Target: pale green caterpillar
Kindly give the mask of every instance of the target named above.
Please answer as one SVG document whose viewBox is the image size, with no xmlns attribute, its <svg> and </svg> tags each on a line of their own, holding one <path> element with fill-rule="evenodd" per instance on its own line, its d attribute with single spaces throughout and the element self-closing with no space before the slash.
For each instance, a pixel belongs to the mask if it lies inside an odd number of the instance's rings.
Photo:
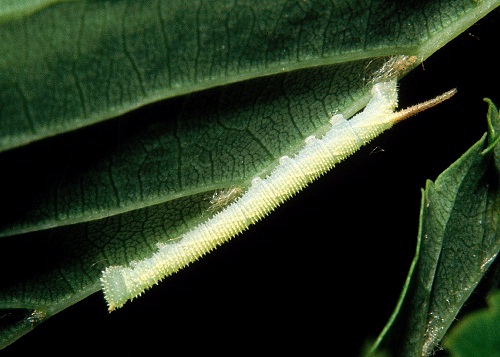
<svg viewBox="0 0 500 357">
<path fill-rule="evenodd" d="M 375 84 L 371 91 L 372 97 L 363 111 L 347 120 L 340 114 L 333 116 L 330 121 L 332 126 L 322 138 L 312 136 L 306 139 L 304 147 L 293 157 L 284 156 L 280 158 L 278 166 L 265 178 L 256 177 L 249 188 L 237 199 L 206 221 L 189 231 L 173 243 L 158 244 L 158 251 L 149 258 L 131 263 L 129 267 L 121 266 L 110 266 L 104 270 L 101 278 L 104 294 L 110 311 L 122 306 L 128 301 L 138 296 L 164 278 L 176 272 L 230 239 L 261 219 L 292 196 L 366 144 L 399 121 L 437 104 L 451 97 L 457 90 L 449 91 L 433 99 L 398 112 L 394 112 L 397 106 L 397 80 L 393 79 Z"/>
</svg>

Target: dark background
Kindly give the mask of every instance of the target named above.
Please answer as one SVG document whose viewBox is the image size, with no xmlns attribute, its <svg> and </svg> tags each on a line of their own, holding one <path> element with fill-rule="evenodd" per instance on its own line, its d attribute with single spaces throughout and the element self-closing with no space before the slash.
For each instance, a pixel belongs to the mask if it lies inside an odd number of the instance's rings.
<svg viewBox="0 0 500 357">
<path fill-rule="evenodd" d="M 500 107 L 498 40 L 500 29 L 500 11 L 494 11 L 440 50 L 400 81 L 400 108 L 414 104 L 456 87 L 459 93 L 448 101 L 398 125 L 330 172 L 254 227 L 149 291 L 142 297 L 109 315 L 101 291 L 54 316 L 17 342 L 1 351 L 1 356 L 44 353 L 48 355 L 79 354 L 173 355 L 191 353 L 240 355 L 245 353 L 264 354 L 276 353 L 339 354 L 356 356 L 365 341 L 378 335 L 392 313 L 407 275 L 416 248 L 421 192 L 427 179 L 433 180 L 482 136 L 486 129 L 486 104 L 482 99 L 487 96 Z M 481 295 L 473 294 L 469 307 L 482 302 Z"/>
</svg>

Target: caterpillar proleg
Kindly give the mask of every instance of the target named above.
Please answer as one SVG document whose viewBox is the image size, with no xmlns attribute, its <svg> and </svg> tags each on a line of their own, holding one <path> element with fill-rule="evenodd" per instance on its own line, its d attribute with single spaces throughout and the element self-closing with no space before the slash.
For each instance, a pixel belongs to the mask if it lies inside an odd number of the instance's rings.
<svg viewBox="0 0 500 357">
<path fill-rule="evenodd" d="M 451 90 L 438 97 L 396 113 L 397 103 L 397 83 L 396 79 L 374 84 L 371 92 L 372 96 L 364 110 L 347 121 L 340 113 L 331 118 L 331 128 L 320 138 L 308 136 L 302 149 L 293 157 L 283 156 L 274 170 L 266 178 L 255 177 L 250 186 L 243 194 L 205 221 L 186 233 L 177 242 L 158 245 L 158 250 L 151 257 L 131 263 L 130 266 L 110 266 L 103 271 L 101 279 L 103 291 L 110 311 L 122 306 L 128 301 L 138 296 L 164 278 L 176 272 L 232 238 L 260 220 L 285 201 L 349 156 L 397 122 L 452 97 L 456 90 Z"/>
</svg>

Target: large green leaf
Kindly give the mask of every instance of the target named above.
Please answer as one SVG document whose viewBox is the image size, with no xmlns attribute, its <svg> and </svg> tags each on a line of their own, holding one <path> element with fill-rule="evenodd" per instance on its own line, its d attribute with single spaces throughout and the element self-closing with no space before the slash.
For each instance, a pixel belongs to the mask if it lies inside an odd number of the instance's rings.
<svg viewBox="0 0 500 357">
<path fill-rule="evenodd" d="M 0 148 L 4 150 L 101 121 L 154 101 L 246 79 L 307 67 L 339 63 L 399 53 L 419 55 L 423 59 L 466 28 L 490 9 L 494 2 L 488 1 L 478 6 L 470 1 L 444 5 L 431 1 L 406 5 L 382 1 L 367 5 L 360 1 L 347 4 L 323 1 L 298 3 L 292 1 L 279 0 L 270 2 L 247 1 L 236 4 L 226 1 L 89 1 L 65 2 L 42 9 L 32 15 L 4 21 L 0 33 L 2 113 L 2 126 Z M 7 13 L 19 14 L 32 12 L 36 6 L 25 0 L 22 5 L 7 4 Z"/>
<path fill-rule="evenodd" d="M 9 177 L 14 183 L 43 170 L 51 173 L 41 177 L 27 193 L 13 196 L 8 184 L 1 188 L 9 214 L 0 227 L 0 235 L 9 235 L 100 218 L 173 199 L 190 193 L 240 184 L 269 168 L 269 162 L 297 148 L 304 137 L 326 124 L 324 116 L 336 111 L 351 115 L 366 103 L 367 83 L 383 57 L 397 54 L 414 55 L 418 58 L 416 65 L 487 12 L 492 4 L 439 6 L 430 1 L 403 9 L 395 3 L 336 5 L 326 2 L 300 4 L 278 1 L 257 5 L 251 2 L 233 7 L 225 2 L 169 2 L 84 1 L 63 3 L 19 20 L 3 23 L 1 30 L 0 112 L 4 150 L 107 119 L 154 101 L 246 79 L 279 73 L 285 74 L 218 89 L 164 103 L 163 115 L 145 115 L 143 111 L 135 112 L 142 122 L 135 120 L 118 134 L 114 125 L 122 127 L 125 119 L 95 129 L 102 138 L 87 130 L 88 138 L 76 141 L 69 135 L 61 139 L 72 146 L 47 153 L 57 146 L 50 143 L 24 151 L 31 158 L 33 151 L 50 158 L 57 171 L 37 160 L 43 168 L 28 166 Z M 234 141 L 242 146 L 239 152 L 250 151 L 249 155 L 228 155 L 226 140 Z M 67 160 L 85 162 L 70 168 L 60 169 Z M 263 129 L 264 122 L 271 120 L 274 131 Z M 310 68 L 311 73 L 289 72 L 299 68 Z M 78 142 L 84 143 L 86 152 L 83 157 Z M 91 143 L 97 159 L 88 152 Z M 27 38 L 19 41 L 20 28 Z M 298 78 L 306 78 L 309 82 L 302 84 Z M 199 142 L 200 134 L 205 136 L 203 144 Z M 6 160 L 19 160 L 8 154 Z"/>
<path fill-rule="evenodd" d="M 402 4 L 391 2 L 364 3 L 298 2 L 279 1 L 258 3 L 250 2 L 75 1 L 35 9 L 30 3 L 2 14 L 0 29 L 0 140 L 3 152 L 0 158 L 3 173 L 1 190 L 3 207 L 1 226 L 2 248 L 12 258 L 0 262 L 3 271 L 13 272 L 1 276 L 0 307 L 4 309 L 1 346 L 8 345 L 47 318 L 99 290 L 98 280 L 102 269 L 110 264 L 124 264 L 151 254 L 157 242 L 172 240 L 209 215 L 209 198 L 216 189 L 247 185 L 253 177 L 268 172 L 282 155 L 294 153 L 307 136 L 322 131 L 334 111 L 350 116 L 366 104 L 372 74 L 385 62 L 384 56 L 402 55 L 417 56 L 413 68 L 498 5 L 498 1 L 440 3 L 436 1 Z M 140 107 L 161 99 L 160 103 Z"/>
</svg>

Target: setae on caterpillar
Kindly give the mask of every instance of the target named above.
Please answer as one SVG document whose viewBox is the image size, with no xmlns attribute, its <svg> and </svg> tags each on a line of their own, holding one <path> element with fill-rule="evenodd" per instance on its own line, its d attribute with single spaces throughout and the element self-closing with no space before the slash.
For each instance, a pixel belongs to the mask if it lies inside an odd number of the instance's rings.
<svg viewBox="0 0 500 357">
<path fill-rule="evenodd" d="M 417 61 L 417 56 L 397 55 L 399 56 L 393 56 L 388 60 L 378 69 L 371 75 L 370 83 L 375 83 L 384 81 L 388 81 L 395 78 L 400 77 L 404 73 L 410 69 Z"/>
<path fill-rule="evenodd" d="M 214 192 L 210 200 L 210 206 L 209 210 L 215 213 L 219 211 L 242 195 L 244 189 L 241 187 L 232 187 L 230 188 L 224 189 Z"/>
<path fill-rule="evenodd" d="M 347 120 L 340 114 L 335 115 L 330 119 L 331 127 L 321 139 L 311 136 L 306 139 L 304 147 L 293 157 L 284 156 L 280 158 L 278 166 L 265 178 L 255 177 L 249 188 L 236 199 L 205 221 L 186 233 L 173 243 L 158 244 L 158 251 L 148 258 L 133 262 L 128 266 L 109 266 L 102 272 L 101 283 L 109 311 L 113 311 L 138 296 L 166 277 L 178 271 L 243 231 L 260 220 L 281 204 L 319 177 L 396 123 L 444 101 L 456 93 L 455 88 L 437 97 L 398 112 L 393 111 L 397 108 L 397 83 L 396 79 L 374 84 L 371 92 L 372 96 L 364 110 Z"/>
</svg>

